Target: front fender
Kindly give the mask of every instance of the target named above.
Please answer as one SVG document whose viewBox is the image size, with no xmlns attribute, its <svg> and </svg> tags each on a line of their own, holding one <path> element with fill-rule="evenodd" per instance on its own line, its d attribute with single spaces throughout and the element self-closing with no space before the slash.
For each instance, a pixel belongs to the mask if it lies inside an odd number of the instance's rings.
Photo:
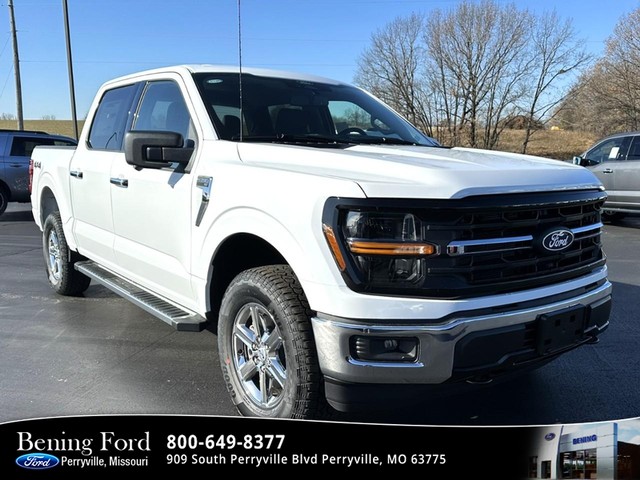
<svg viewBox="0 0 640 480">
<path fill-rule="evenodd" d="M 310 305 L 314 304 L 312 289 L 304 287 L 312 281 L 317 282 L 321 279 L 335 283 L 335 275 L 330 269 L 327 260 L 331 260 L 330 254 L 323 244 L 318 242 L 315 238 L 303 237 L 295 234 L 276 218 L 258 209 L 247 207 L 242 207 L 229 210 L 220 215 L 209 228 L 202 239 L 202 249 L 193 258 L 194 263 L 192 267 L 195 276 L 205 281 L 208 286 L 211 280 L 211 267 L 216 254 L 226 239 L 237 234 L 248 234 L 256 236 L 268 243 L 281 254 L 294 271 L 306 292 Z M 206 292 L 198 292 L 201 299 L 207 298 Z"/>
</svg>

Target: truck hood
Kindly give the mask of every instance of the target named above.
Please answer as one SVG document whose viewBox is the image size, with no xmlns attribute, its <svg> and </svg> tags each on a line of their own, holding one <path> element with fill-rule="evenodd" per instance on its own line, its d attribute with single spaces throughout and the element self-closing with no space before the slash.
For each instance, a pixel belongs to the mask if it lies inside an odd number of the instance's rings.
<svg viewBox="0 0 640 480">
<path fill-rule="evenodd" d="M 465 148 L 442 148 L 407 146 L 358 145 L 343 149 L 310 147 L 293 145 L 239 143 L 238 149 L 239 156 L 244 163 L 262 167 L 346 180 L 357 182 L 367 197 L 420 198 L 462 198 L 474 195 L 594 188 L 598 188 L 602 185 L 591 172 L 584 168 L 559 161 L 525 155 Z"/>
</svg>

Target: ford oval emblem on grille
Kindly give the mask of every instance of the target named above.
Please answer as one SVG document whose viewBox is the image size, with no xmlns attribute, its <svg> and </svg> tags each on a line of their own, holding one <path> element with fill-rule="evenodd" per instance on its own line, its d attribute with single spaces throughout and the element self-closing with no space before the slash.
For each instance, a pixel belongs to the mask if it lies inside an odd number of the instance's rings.
<svg viewBox="0 0 640 480">
<path fill-rule="evenodd" d="M 574 239 L 574 234 L 570 230 L 564 229 L 556 229 L 546 234 L 541 241 L 543 248 L 551 252 L 558 252 L 566 249 L 573 243 Z"/>
</svg>

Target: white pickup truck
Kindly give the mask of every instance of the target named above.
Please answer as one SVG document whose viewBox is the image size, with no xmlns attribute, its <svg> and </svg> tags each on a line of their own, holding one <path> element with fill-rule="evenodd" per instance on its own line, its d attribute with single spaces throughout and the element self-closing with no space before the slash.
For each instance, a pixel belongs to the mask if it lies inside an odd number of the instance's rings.
<svg viewBox="0 0 640 480">
<path fill-rule="evenodd" d="M 179 66 L 130 75 L 104 84 L 93 102 L 77 148 L 37 147 L 32 158 L 32 201 L 34 217 L 42 231 L 48 282 L 63 296 L 83 293 L 93 278 L 179 329 L 200 331 L 208 321 L 217 330 L 220 361 L 229 393 L 241 414 L 312 419 L 328 405 L 343 411 L 381 403 L 389 407 L 432 390 L 465 383 L 481 383 L 538 366 L 579 345 L 593 343 L 610 322 L 611 290 L 601 243 L 601 208 L 606 197 L 600 182 L 586 169 L 557 161 L 512 154 L 440 146 L 374 97 L 352 86 L 324 78 L 266 70 L 211 66 Z"/>
</svg>

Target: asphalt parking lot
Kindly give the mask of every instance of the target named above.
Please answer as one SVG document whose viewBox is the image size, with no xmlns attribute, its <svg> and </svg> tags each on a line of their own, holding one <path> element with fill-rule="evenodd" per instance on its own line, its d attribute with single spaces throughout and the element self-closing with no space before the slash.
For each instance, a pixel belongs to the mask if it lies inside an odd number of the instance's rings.
<svg viewBox="0 0 640 480">
<path fill-rule="evenodd" d="M 40 232 L 35 225 L 28 205 L 11 205 L 0 221 L 0 422 L 47 416 L 113 413 L 157 413 L 235 415 L 235 410 L 227 397 L 219 369 L 215 335 L 208 331 L 197 333 L 179 332 L 98 285 L 92 285 L 82 298 L 66 298 L 55 295 L 49 287 L 44 274 Z M 585 422 L 640 417 L 640 216 L 605 227 L 605 247 L 609 260 L 610 278 L 614 284 L 614 304 L 610 327 L 599 344 L 586 346 L 573 351 L 536 371 L 512 381 L 471 393 L 441 398 L 427 398 L 410 408 L 391 406 L 388 412 L 372 412 L 342 417 L 346 421 L 465 425 L 514 425 Z"/>
</svg>

